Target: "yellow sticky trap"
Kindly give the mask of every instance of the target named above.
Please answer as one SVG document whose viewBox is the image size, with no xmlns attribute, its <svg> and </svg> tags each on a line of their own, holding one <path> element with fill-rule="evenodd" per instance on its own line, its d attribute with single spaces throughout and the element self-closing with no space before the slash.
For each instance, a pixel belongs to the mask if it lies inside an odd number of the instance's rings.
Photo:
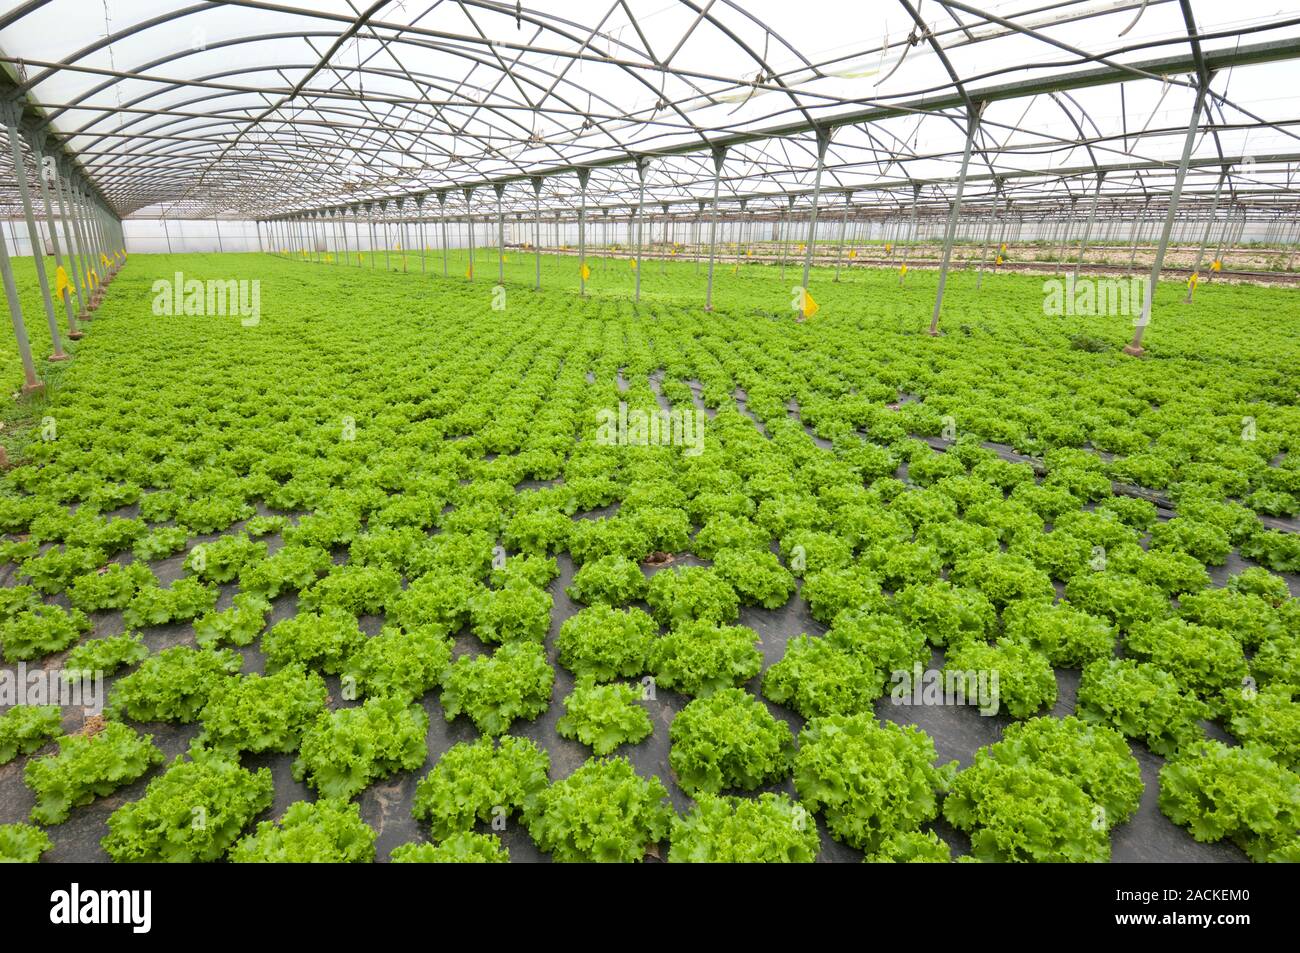
<svg viewBox="0 0 1300 953">
<path fill-rule="evenodd" d="M 1188 280 L 1188 287 L 1194 289 L 1199 284 L 1200 278 L 1199 272 L 1194 272 Z"/>
<path fill-rule="evenodd" d="M 363 266 L 363 257 L 361 253 L 358 253 L 357 258 L 358 266 Z"/>
<path fill-rule="evenodd" d="M 100 258 L 101 262 L 104 267 L 109 267 L 110 265 L 109 258 L 101 252 Z"/>
<path fill-rule="evenodd" d="M 733 267 L 733 276 L 738 274 L 738 268 L 739 266 L 737 262 Z"/>
<path fill-rule="evenodd" d="M 591 272 L 589 267 L 584 263 L 580 266 L 580 273 L 583 281 L 589 280 Z"/>
<path fill-rule="evenodd" d="M 888 253 L 892 252 L 892 243 L 886 243 L 884 247 L 885 247 L 885 252 Z"/>
<path fill-rule="evenodd" d="M 332 254 L 326 254 L 325 259 L 326 263 L 333 263 L 334 259 Z"/>
<path fill-rule="evenodd" d="M 400 243 L 396 243 L 394 247 L 395 252 L 396 251 L 401 251 L 402 247 Z"/>
<path fill-rule="evenodd" d="M 671 250 L 671 256 L 675 256 L 679 253 L 678 252 L 676 248 L 675 248 Z"/>
<path fill-rule="evenodd" d="M 900 268 L 899 273 L 901 277 L 906 275 L 908 271 L 908 266 L 904 263 Z"/>
<path fill-rule="evenodd" d="M 632 271 L 637 269 L 637 263 L 635 259 L 629 259 L 629 265 Z"/>
<path fill-rule="evenodd" d="M 1007 244 L 1002 242 L 1000 250 L 1003 254 L 1007 252 Z"/>
<path fill-rule="evenodd" d="M 501 257 L 501 261 L 504 265 L 504 263 L 508 263 L 508 258 L 504 253 Z"/>
<path fill-rule="evenodd" d="M 1222 262 L 1219 260 L 1215 260 L 1211 266 L 1211 271 L 1217 273 L 1222 270 Z"/>
<path fill-rule="evenodd" d="M 851 260 L 856 257 L 856 250 L 851 248 L 848 252 L 848 256 Z"/>
<path fill-rule="evenodd" d="M 812 318 L 820 309 L 819 305 L 808 291 L 804 291 L 804 306 L 802 312 L 804 319 Z"/>
<path fill-rule="evenodd" d="M 1003 256 L 1000 253 L 996 258 L 995 265 L 1002 265 L 1004 262 Z"/>
<path fill-rule="evenodd" d="M 804 252 L 806 247 L 805 244 L 801 243 L 798 247 L 798 251 L 799 253 L 803 253 Z"/>
<path fill-rule="evenodd" d="M 64 267 L 60 266 L 56 268 L 56 288 L 55 293 L 56 297 L 62 297 L 70 288 L 69 277 Z"/>
<path fill-rule="evenodd" d="M 472 280 L 473 272 L 472 266 L 468 266 L 465 272 L 465 276 L 467 280 Z"/>
</svg>

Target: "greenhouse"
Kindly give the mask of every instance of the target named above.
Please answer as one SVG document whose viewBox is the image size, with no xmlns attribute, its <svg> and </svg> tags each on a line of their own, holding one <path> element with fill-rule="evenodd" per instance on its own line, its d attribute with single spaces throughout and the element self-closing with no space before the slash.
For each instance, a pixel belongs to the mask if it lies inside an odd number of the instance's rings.
<svg viewBox="0 0 1300 953">
<path fill-rule="evenodd" d="M 15 0 L 0 4 L 0 267 L 9 320 L 0 322 L 0 862 L 921 862 L 1262 863 L 1300 861 L 1300 18 L 1260 0 L 817 0 L 801 7 L 769 0 L 275 0 Z"/>
</svg>

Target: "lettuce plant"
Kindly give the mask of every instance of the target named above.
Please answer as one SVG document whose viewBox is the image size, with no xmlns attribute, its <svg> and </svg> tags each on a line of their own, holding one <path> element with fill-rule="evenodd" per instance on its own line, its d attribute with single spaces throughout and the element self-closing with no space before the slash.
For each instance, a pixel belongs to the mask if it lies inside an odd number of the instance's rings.
<svg viewBox="0 0 1300 953">
<path fill-rule="evenodd" d="M 1189 744 L 1204 737 L 1198 722 L 1210 714 L 1209 708 L 1178 683 L 1172 675 L 1153 664 L 1129 659 L 1096 659 L 1084 668 L 1076 699 L 1077 714 L 1084 720 L 1114 727 L 1127 737 L 1144 742 L 1151 751 L 1167 757 Z"/>
<path fill-rule="evenodd" d="M 634 608 L 620 610 L 598 603 L 577 613 L 562 623 L 556 642 L 558 662 L 579 677 L 589 677 L 597 681 L 609 681 L 617 678 L 639 676 L 647 669 L 649 652 L 656 636 L 656 624 L 644 611 Z"/>
<path fill-rule="evenodd" d="M 397 863 L 508 863 L 510 859 L 508 852 L 498 837 L 467 831 L 461 831 L 452 834 L 439 844 L 421 843 L 407 843 L 394 848 L 390 855 L 392 862 Z"/>
<path fill-rule="evenodd" d="M 546 710 L 550 703 L 554 674 L 541 645 L 531 642 L 510 642 L 497 649 L 493 654 L 474 657 L 462 656 L 449 666 L 442 678 L 442 707 L 446 721 L 452 721 L 462 713 L 466 714 L 480 731 L 493 736 L 505 733 L 515 720 L 531 720 Z"/>
<path fill-rule="evenodd" d="M 19 756 L 32 753 L 62 733 L 62 721 L 60 707 L 53 705 L 24 705 L 13 706 L 0 715 L 0 765 L 6 764 Z"/>
<path fill-rule="evenodd" d="M 667 838 L 673 813 L 667 805 L 667 792 L 658 778 L 643 779 L 625 758 L 590 759 L 568 777 L 544 789 L 525 816 L 528 832 L 538 847 L 560 862 L 633 862 L 643 860 L 649 848 Z"/>
<path fill-rule="evenodd" d="M 150 782 L 143 797 L 116 809 L 108 820 L 109 832 L 100 843 L 113 860 L 120 863 L 162 862 L 177 863 L 210 862 L 222 858 L 257 814 L 271 806 L 273 794 L 272 774 L 266 767 L 251 772 L 222 754 L 197 752 L 191 758 L 177 757 L 165 772 Z"/>
<path fill-rule="evenodd" d="M 715 626 L 701 621 L 678 626 L 652 644 L 649 654 L 649 666 L 658 686 L 676 690 L 689 696 L 702 697 L 724 688 L 742 685 L 760 672 L 764 658 L 757 648 L 758 636 L 753 630 L 743 626 Z"/>
<path fill-rule="evenodd" d="M 243 664 L 242 656 L 231 650 L 192 649 L 186 646 L 174 646 L 148 658 L 134 671 L 115 682 L 109 696 L 108 712 L 115 717 L 124 716 L 139 722 L 172 721 L 183 723 L 194 722 L 214 691 L 232 674 L 239 671 Z"/>
<path fill-rule="evenodd" d="M 110 721 L 102 731 L 92 734 L 69 735 L 58 738 L 58 753 L 28 761 L 23 780 L 37 798 L 30 819 L 45 826 L 66 822 L 72 808 L 89 804 L 97 797 L 103 797 L 134 781 L 163 760 L 162 752 L 153 744 L 151 735 L 140 736 L 128 726 Z"/>
<path fill-rule="evenodd" d="M 669 763 L 681 788 L 693 796 L 699 792 L 714 794 L 729 788 L 751 790 L 781 778 L 790 771 L 795 741 L 788 725 L 772 716 L 764 704 L 741 688 L 727 688 L 690 702 L 674 717 L 670 730 L 671 747 Z"/>
<path fill-rule="evenodd" d="M 860 714 L 815 718 L 803 726 L 794 765 L 795 788 L 803 804 L 812 812 L 822 812 L 832 837 L 872 854 L 894 834 L 915 830 L 938 816 L 939 796 L 948 786 L 956 763 L 937 768 L 934 742 L 916 727 L 878 722 L 870 712 Z"/>
<path fill-rule="evenodd" d="M 229 860 L 233 863 L 370 863 L 374 860 L 376 832 L 362 821 L 358 805 L 354 803 L 326 799 L 315 802 L 299 801 L 291 804 L 279 821 L 262 821 L 254 832 L 243 837 L 230 849 Z"/>
<path fill-rule="evenodd" d="M 557 720 L 556 731 L 562 737 L 575 739 L 590 747 L 595 755 L 607 755 L 623 744 L 636 744 L 648 737 L 654 729 L 642 701 L 642 693 L 640 688 L 622 684 L 598 684 L 589 679 L 580 679 L 573 692 L 564 699 L 565 714 Z"/>
<path fill-rule="evenodd" d="M 349 799 L 372 783 L 398 771 L 416 769 L 424 763 L 427 753 L 428 714 L 423 710 L 395 696 L 368 699 L 362 706 L 324 713 L 305 731 L 293 769 L 295 779 L 308 781 L 323 797 Z"/>
<path fill-rule="evenodd" d="M 803 634 L 789 640 L 783 658 L 768 669 L 762 680 L 762 694 L 769 700 L 789 707 L 807 718 L 858 713 L 869 709 L 882 690 L 884 678 L 866 657 L 843 650 L 826 638 L 813 638 Z"/>
<path fill-rule="evenodd" d="M 429 823 L 433 839 L 442 841 L 472 829 L 476 822 L 505 821 L 513 811 L 530 811 L 548 783 L 549 755 L 529 739 L 506 735 L 497 740 L 484 736 L 474 743 L 460 742 L 444 752 L 430 772 L 417 784 L 413 805 L 414 818 Z"/>
<path fill-rule="evenodd" d="M 755 798 L 723 797 L 702 793 L 695 796 L 696 803 L 691 811 L 673 819 L 668 860 L 672 863 L 813 863 L 820 850 L 820 837 L 811 814 L 797 802 L 785 795 L 767 792 Z"/>
</svg>

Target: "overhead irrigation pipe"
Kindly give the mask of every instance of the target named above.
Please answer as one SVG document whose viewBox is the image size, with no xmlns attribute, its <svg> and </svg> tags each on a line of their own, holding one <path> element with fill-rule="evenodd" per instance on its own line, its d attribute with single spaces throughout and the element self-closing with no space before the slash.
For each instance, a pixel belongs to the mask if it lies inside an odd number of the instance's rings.
<svg viewBox="0 0 1300 953">
<path fill-rule="evenodd" d="M 1124 353 L 1134 356 L 1139 356 L 1145 353 L 1141 343 L 1145 328 L 1150 322 L 1153 300 L 1162 268 L 1190 161 L 1191 152 L 1196 139 L 1202 112 L 1213 73 L 1198 84 L 1193 110 L 1188 125 L 1182 153 L 1146 290 L 1141 314 L 1136 323 L 1134 336 L 1130 344 L 1124 348 Z"/>
<path fill-rule="evenodd" d="M 1095 221 L 1101 190 L 1105 176 L 1105 171 L 1098 171 L 1093 199 L 1084 232 L 1075 264 L 1073 276 L 1075 283 L 1078 279 L 1083 259 L 1087 249 L 1092 228 Z"/>
<path fill-rule="evenodd" d="M 1221 170 L 1215 190 L 1212 204 L 1202 237 L 1184 301 L 1188 304 L 1192 303 L 1194 293 L 1199 277 L 1199 273 L 1212 228 L 1215 221 L 1222 188 L 1228 172 L 1226 165 Z"/>
<path fill-rule="evenodd" d="M 933 313 L 928 333 L 932 336 L 939 336 L 938 326 L 956 226 L 958 219 L 969 165 L 973 142 L 985 103 L 982 103 L 968 111 L 968 127 L 961 169 L 953 202 L 947 223 L 944 246 Z"/>
<path fill-rule="evenodd" d="M 36 226 L 27 179 L 26 164 L 21 151 L 17 130 L 21 118 L 22 110 L 19 104 L 12 102 L 7 105 L 4 116 L 16 180 L 27 226 L 34 264 L 49 326 L 53 351 L 49 358 L 50 362 L 68 360 L 68 356 L 63 352 L 45 266 L 41 239 Z"/>
</svg>

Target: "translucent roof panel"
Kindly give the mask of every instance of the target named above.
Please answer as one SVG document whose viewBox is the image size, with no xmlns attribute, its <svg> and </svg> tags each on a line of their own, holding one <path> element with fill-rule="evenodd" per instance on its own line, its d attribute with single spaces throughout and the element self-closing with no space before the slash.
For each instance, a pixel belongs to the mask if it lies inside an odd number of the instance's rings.
<svg viewBox="0 0 1300 953">
<path fill-rule="evenodd" d="M 576 168 L 601 169 L 588 186 L 593 204 L 627 204 L 639 185 L 635 162 L 647 159 L 646 201 L 690 205 L 712 196 L 715 149 L 725 148 L 719 192 L 727 200 L 782 207 L 812 191 L 820 136 L 829 138 L 821 187 L 897 204 L 917 190 L 928 200 L 945 201 L 960 170 L 970 114 L 979 114 L 969 169 L 973 199 L 1013 193 L 1065 202 L 1102 179 L 1108 197 L 1141 200 L 1171 187 L 1200 83 L 1210 91 L 1193 147 L 1190 192 L 1214 190 L 1225 166 L 1232 194 L 1288 196 L 1299 154 L 1300 19 L 1268 0 L 1001 0 L 977 5 L 949 0 L 791 4 L 784 0 L 578 0 L 523 3 L 465 0 L 162 2 L 158 0 L 33 0 L 0 4 L 0 64 L 25 105 L 25 128 L 51 133 L 118 214 L 256 218 L 451 189 L 505 182 L 511 209 L 533 205 L 530 176 L 544 176 L 547 203 L 579 202 Z"/>
</svg>

